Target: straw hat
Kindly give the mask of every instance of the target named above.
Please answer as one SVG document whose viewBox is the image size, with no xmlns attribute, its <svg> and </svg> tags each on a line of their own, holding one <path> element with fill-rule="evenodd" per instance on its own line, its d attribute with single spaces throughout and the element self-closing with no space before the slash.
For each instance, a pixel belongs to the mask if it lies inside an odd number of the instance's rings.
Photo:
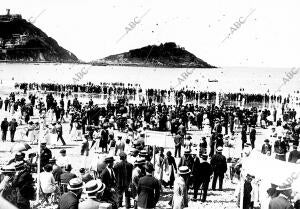
<svg viewBox="0 0 300 209">
<path fill-rule="evenodd" d="M 218 152 L 222 152 L 223 151 L 223 147 L 219 146 L 220 147 L 217 147 L 216 151 Z"/>
<path fill-rule="evenodd" d="M 282 184 L 284 185 L 280 185 L 275 189 L 278 191 L 282 191 L 291 190 L 292 189 L 291 184 Z"/>
<path fill-rule="evenodd" d="M 99 180 L 91 180 L 85 184 L 85 187 L 84 192 L 88 194 L 98 192 L 103 192 L 106 187 L 104 183 L 102 183 L 102 181 L 98 179 Z"/>
<path fill-rule="evenodd" d="M 0 171 L 2 174 L 10 174 L 11 172 L 11 174 L 16 172 L 15 166 L 11 165 L 7 165 L 3 167 L 2 167 Z"/>
<path fill-rule="evenodd" d="M 80 178 L 74 178 L 70 180 L 69 183 L 67 187 L 68 190 L 78 190 L 83 188 L 84 184 Z"/>
<path fill-rule="evenodd" d="M 187 167 L 189 166 L 182 166 L 178 168 L 178 174 L 183 175 L 189 174 L 191 172 L 189 168 Z"/>
</svg>

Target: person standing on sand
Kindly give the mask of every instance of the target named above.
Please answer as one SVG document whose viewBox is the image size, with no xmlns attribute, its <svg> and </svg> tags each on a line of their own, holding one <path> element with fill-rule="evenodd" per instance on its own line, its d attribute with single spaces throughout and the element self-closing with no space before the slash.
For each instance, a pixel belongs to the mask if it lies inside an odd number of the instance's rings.
<svg viewBox="0 0 300 209">
<path fill-rule="evenodd" d="M 6 117 L 5 119 L 4 117 L 4 119 L 1 123 L 2 138 L 2 141 L 5 142 L 6 140 L 7 133 L 9 124 Z"/>
<path fill-rule="evenodd" d="M 18 126 L 18 123 L 17 123 L 15 118 L 12 118 L 12 121 L 9 122 L 9 131 L 10 129 L 11 142 L 14 142 L 14 138 L 17 126 Z"/>
</svg>

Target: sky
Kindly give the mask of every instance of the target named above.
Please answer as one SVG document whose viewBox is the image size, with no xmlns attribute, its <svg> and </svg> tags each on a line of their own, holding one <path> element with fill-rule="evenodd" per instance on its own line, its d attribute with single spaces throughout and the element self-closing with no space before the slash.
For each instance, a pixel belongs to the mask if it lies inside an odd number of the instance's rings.
<svg viewBox="0 0 300 209">
<path fill-rule="evenodd" d="M 31 21 L 48 35 L 53 38 L 63 47 L 72 52 L 80 59 L 84 61 L 90 61 L 149 45 L 170 42 L 174 42 L 210 64 L 221 67 L 291 67 L 300 66 L 300 60 L 297 55 L 300 47 L 300 29 L 299 25 L 300 17 L 300 1 L 296 0 L 283 1 L 271 0 L 189 0 L 99 0 L 15 0 L 5 1 L 1 0 L 0 13 L 4 14 L 6 8 L 10 8 L 12 13 L 20 13 L 26 19 Z"/>
</svg>

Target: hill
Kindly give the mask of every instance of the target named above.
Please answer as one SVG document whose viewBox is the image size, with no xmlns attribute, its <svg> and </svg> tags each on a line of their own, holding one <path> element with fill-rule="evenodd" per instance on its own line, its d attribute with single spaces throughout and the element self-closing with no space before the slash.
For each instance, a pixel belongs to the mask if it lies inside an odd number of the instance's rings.
<svg viewBox="0 0 300 209">
<path fill-rule="evenodd" d="M 50 37 L 45 33 L 31 23 L 22 18 L 21 15 L 10 15 L 8 10 L 8 14 L 4 15 L 0 15 L 0 60 L 13 61 L 27 61 L 64 62 L 78 62 L 78 58 L 72 53 L 60 46 L 57 41 Z"/>
<path fill-rule="evenodd" d="M 167 43 L 158 45 L 151 45 L 137 49 L 134 49 L 124 53 L 113 55 L 97 60 L 92 64 L 97 65 L 101 65 L 105 64 L 112 65 L 122 65 L 135 66 L 158 67 L 178 67 L 209 68 L 215 68 L 215 67 L 198 58 L 193 54 L 178 46 L 172 42 Z"/>
</svg>

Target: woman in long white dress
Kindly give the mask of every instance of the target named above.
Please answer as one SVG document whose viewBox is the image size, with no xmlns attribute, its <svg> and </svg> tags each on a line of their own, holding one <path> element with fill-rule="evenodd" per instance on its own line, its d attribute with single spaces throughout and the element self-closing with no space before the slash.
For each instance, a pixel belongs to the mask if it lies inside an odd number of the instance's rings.
<svg viewBox="0 0 300 209">
<path fill-rule="evenodd" d="M 175 179 L 174 186 L 173 195 L 173 199 L 172 203 L 173 209 L 184 209 L 182 208 L 188 207 L 188 195 L 187 190 L 186 179 L 189 175 L 190 173 L 190 169 L 186 166 L 181 166 L 180 168 L 179 166 L 178 172 L 179 176 Z"/>
</svg>

